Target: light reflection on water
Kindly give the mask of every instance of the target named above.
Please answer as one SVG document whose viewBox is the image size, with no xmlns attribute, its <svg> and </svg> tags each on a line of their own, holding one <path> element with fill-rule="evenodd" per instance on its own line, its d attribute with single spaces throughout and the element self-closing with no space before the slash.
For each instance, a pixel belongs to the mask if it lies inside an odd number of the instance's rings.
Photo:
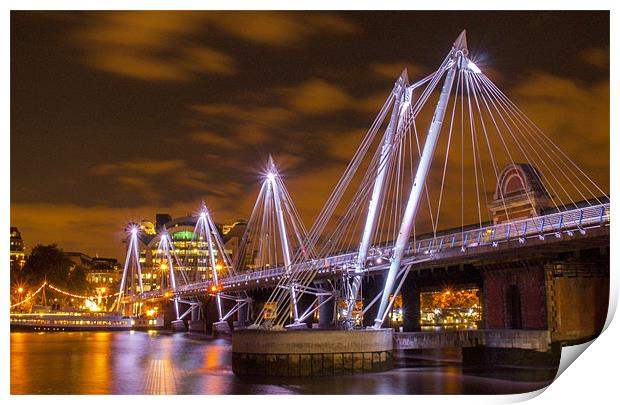
<svg viewBox="0 0 620 405">
<path fill-rule="evenodd" d="M 230 341 L 223 339 L 193 340 L 184 335 L 136 332 L 86 332 L 38 333 L 12 332 L 10 374 L 11 394 L 406 394 L 469 393 L 476 394 L 515 393 L 535 390 L 545 386 L 548 375 L 539 376 L 527 370 L 507 371 L 499 380 L 496 374 L 483 371 L 473 372 L 464 369 L 455 360 L 439 361 L 432 358 L 399 360 L 397 369 L 384 373 L 302 379 L 276 377 L 238 378 L 231 371 L 231 358 Z"/>
</svg>

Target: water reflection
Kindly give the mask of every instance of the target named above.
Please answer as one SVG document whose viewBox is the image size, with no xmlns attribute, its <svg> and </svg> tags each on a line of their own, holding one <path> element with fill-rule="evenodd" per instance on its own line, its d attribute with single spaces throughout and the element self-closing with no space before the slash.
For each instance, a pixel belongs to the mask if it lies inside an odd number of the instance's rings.
<svg viewBox="0 0 620 405">
<path fill-rule="evenodd" d="M 10 370 L 12 394 L 256 394 L 360 394 L 515 393 L 536 390 L 546 385 L 546 380 L 553 377 L 552 373 L 535 374 L 530 370 L 505 370 L 503 374 L 491 373 L 486 370 L 464 370 L 451 353 L 439 360 L 435 354 L 424 357 L 401 356 L 397 364 L 398 368 L 385 373 L 302 379 L 274 377 L 252 378 L 237 378 L 230 369 L 231 360 L 230 341 L 220 339 L 192 340 L 181 334 L 130 332 L 91 332 L 35 333 L 13 332 L 11 336 L 11 359 Z"/>
</svg>

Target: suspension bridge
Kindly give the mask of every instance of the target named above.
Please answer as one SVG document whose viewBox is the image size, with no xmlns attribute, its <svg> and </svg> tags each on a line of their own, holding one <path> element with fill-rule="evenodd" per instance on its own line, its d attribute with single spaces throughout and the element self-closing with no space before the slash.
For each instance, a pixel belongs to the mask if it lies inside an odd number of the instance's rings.
<svg viewBox="0 0 620 405">
<path fill-rule="evenodd" d="M 546 330 L 543 339 L 564 339 L 562 326 L 552 325 L 557 308 L 549 286 L 559 283 L 557 273 L 568 253 L 609 245 L 610 197 L 486 75 L 470 56 L 464 30 L 434 72 L 411 82 L 406 70 L 400 75 L 310 229 L 305 226 L 274 160 L 270 157 L 246 231 L 233 257 L 229 256 L 207 205 L 203 203 L 195 214 L 196 226 L 186 249 L 198 252 L 194 263 L 178 256 L 166 227 L 160 231 L 154 263 L 162 276 L 161 289 L 145 291 L 139 249 L 139 226 L 129 227 L 123 278 L 115 300 L 115 309 L 138 315 L 145 302 L 168 301 L 175 307 L 173 324 L 182 329 L 189 319 L 198 321 L 206 300 L 216 308 L 213 331 L 228 332 L 234 317 L 245 331 L 232 339 L 236 373 L 249 373 L 248 363 L 265 361 L 283 343 L 272 341 L 282 334 L 306 342 L 308 333 L 326 333 L 318 331 L 296 331 L 311 326 L 309 319 L 318 313 L 320 326 L 339 334 L 337 338 L 320 337 L 344 342 L 359 332 L 381 332 L 397 297 L 416 290 L 419 307 L 419 287 L 414 286 L 427 270 L 442 269 L 446 277 L 468 279 L 468 270 L 484 290 L 483 308 L 486 328 Z M 370 369 L 388 364 L 392 342 L 375 333 L 374 348 L 321 349 L 334 368 L 338 352 L 362 353 L 361 367 L 367 371 L 366 354 L 370 353 Z M 285 359 L 288 369 L 303 360 Z M 364 288 L 367 279 L 374 280 L 374 288 Z M 250 346 L 258 340 L 266 343 L 258 349 Z"/>
</svg>

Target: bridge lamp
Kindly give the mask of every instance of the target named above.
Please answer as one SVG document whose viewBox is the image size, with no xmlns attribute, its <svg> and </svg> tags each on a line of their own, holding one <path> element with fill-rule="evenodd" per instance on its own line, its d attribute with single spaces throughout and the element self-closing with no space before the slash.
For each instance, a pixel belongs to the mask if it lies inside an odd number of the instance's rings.
<svg viewBox="0 0 620 405">
<path fill-rule="evenodd" d="M 160 270 L 163 272 L 167 270 L 168 268 L 167 264 L 166 263 L 162 263 L 160 266 Z"/>
<path fill-rule="evenodd" d="M 223 265 L 219 263 L 215 266 L 216 271 L 218 271 L 218 272 L 222 270 L 223 269 Z"/>
<path fill-rule="evenodd" d="M 20 287 L 17 289 L 18 293 L 21 293 L 19 294 L 23 293 L 24 289 L 23 291 L 23 287 Z"/>
<path fill-rule="evenodd" d="M 469 59 L 467 66 L 467 68 L 473 72 L 473 73 L 477 74 L 481 73 L 481 70 L 477 67 L 475 63 L 470 60 Z"/>
<path fill-rule="evenodd" d="M 106 288 L 104 287 L 101 288 L 101 292 L 103 295 L 106 291 Z"/>
</svg>

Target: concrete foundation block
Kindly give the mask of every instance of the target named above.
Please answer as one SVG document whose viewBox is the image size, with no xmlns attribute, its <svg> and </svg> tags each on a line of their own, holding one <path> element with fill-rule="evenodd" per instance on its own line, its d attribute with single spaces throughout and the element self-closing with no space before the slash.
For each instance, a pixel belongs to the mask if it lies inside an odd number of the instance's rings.
<svg viewBox="0 0 620 405">
<path fill-rule="evenodd" d="M 188 322 L 188 326 L 189 332 L 206 334 L 206 322 L 203 320 L 191 320 L 189 321 Z"/>
<path fill-rule="evenodd" d="M 392 368 L 392 330 L 358 330 L 354 331 L 305 329 L 307 330 L 266 331 L 254 330 L 234 331 L 233 336 L 233 372 L 239 376 L 248 375 L 299 376 L 304 377 L 376 372 L 388 370 Z"/>
<path fill-rule="evenodd" d="M 187 330 L 187 328 L 184 321 L 182 320 L 173 320 L 175 321 L 171 321 L 171 328 L 173 332 L 186 332 Z"/>
<path fill-rule="evenodd" d="M 214 337 L 221 336 L 230 336 L 231 334 L 231 330 L 229 324 L 225 321 L 221 321 L 223 322 L 219 322 L 213 323 L 212 328 L 212 334 Z"/>
</svg>

